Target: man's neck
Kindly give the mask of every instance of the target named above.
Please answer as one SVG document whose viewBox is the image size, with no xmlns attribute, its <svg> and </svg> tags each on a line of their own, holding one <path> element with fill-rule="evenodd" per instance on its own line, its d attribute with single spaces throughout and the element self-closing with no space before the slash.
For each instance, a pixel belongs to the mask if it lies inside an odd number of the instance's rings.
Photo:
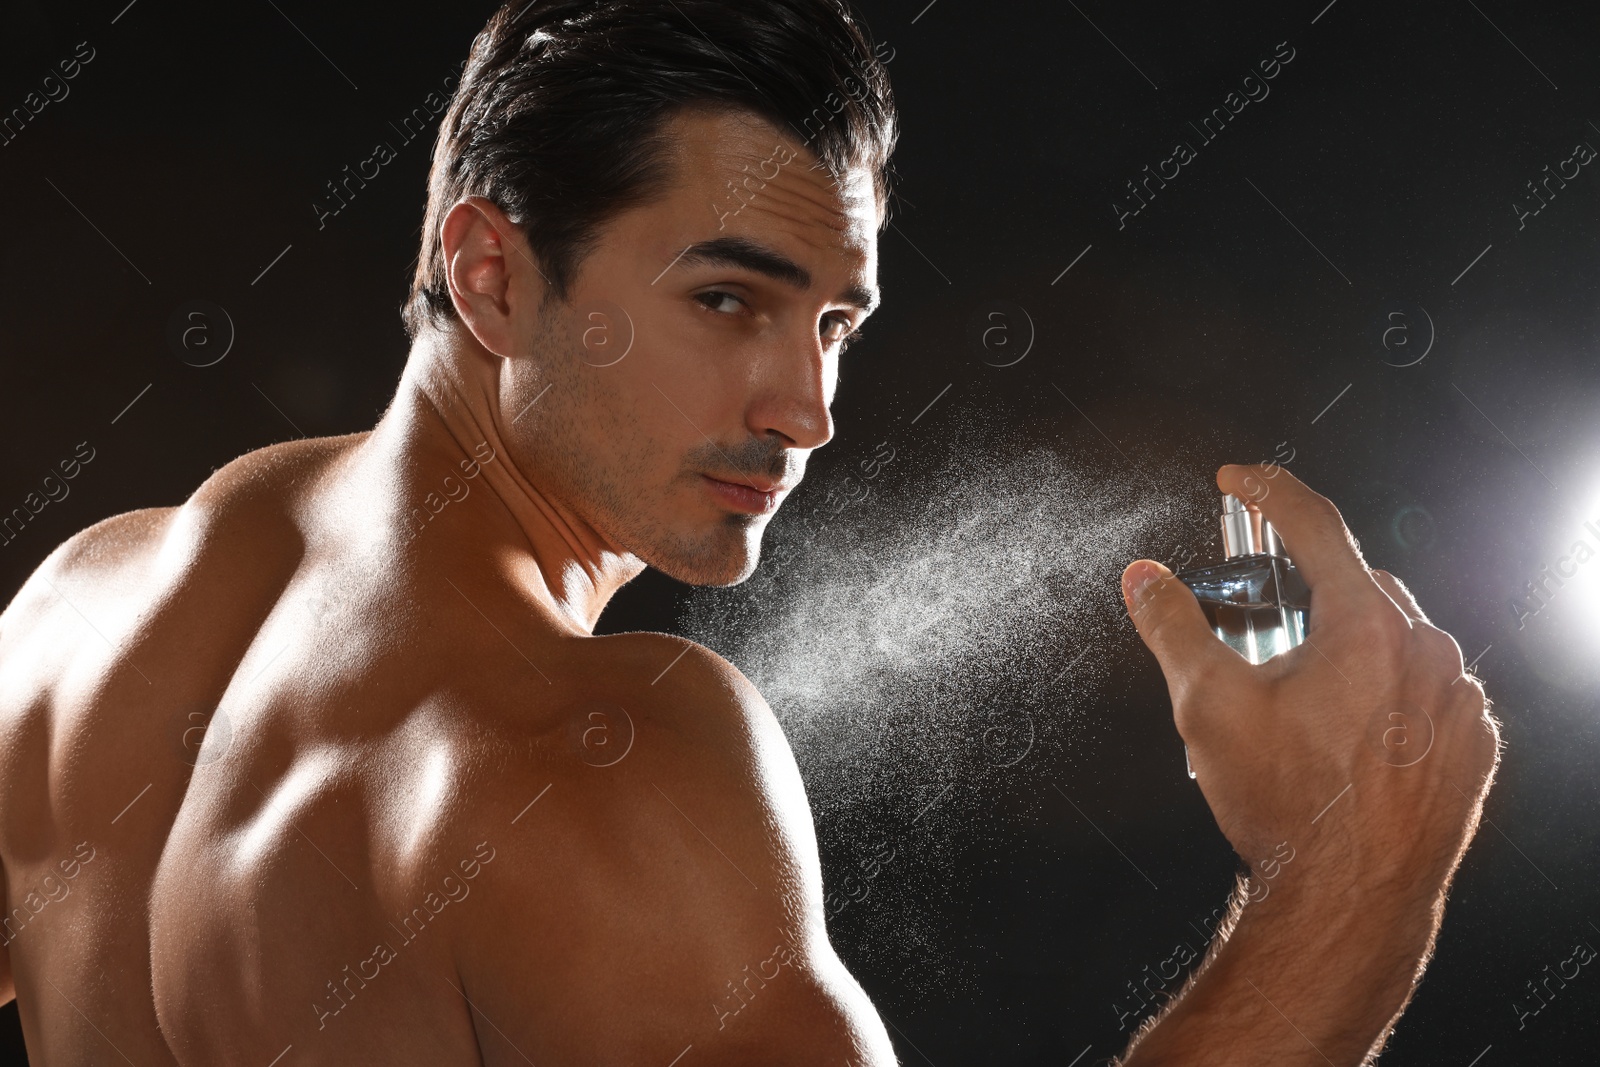
<svg viewBox="0 0 1600 1067">
<path fill-rule="evenodd" d="M 372 484 L 394 486 L 402 497 L 393 510 L 405 522 L 420 504 L 431 517 L 441 501 L 447 501 L 424 531 L 423 559 L 477 557 L 487 561 L 566 625 L 590 634 L 611 596 L 645 568 L 643 561 L 611 544 L 599 531 L 542 487 L 547 481 L 524 460 L 520 464 L 505 438 L 499 396 L 501 359 L 487 352 L 453 352 L 454 338 L 436 336 L 417 340 L 393 401 L 365 445 L 366 459 L 385 475 Z M 457 503 L 443 479 L 448 476 L 470 488 Z"/>
</svg>

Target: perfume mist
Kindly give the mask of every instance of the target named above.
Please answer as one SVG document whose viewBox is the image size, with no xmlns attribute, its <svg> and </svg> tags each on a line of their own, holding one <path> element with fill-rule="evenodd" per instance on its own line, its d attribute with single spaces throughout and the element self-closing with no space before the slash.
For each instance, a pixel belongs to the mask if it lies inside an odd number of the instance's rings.
<svg viewBox="0 0 1600 1067">
<path fill-rule="evenodd" d="M 1192 590 L 1216 635 L 1252 663 L 1261 663 L 1304 642 L 1309 629 L 1310 591 L 1287 555 L 1276 532 L 1259 512 L 1229 493 L 1223 497 L 1221 520 L 1224 563 L 1184 570 L 1174 575 Z M 1186 767 L 1191 778 L 1195 777 L 1185 746 Z"/>
</svg>

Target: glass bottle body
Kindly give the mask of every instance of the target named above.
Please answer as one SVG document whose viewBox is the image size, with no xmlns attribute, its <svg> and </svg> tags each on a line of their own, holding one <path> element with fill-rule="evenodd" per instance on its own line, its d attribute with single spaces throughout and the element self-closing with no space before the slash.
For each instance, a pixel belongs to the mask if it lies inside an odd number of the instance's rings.
<svg viewBox="0 0 1600 1067">
<path fill-rule="evenodd" d="M 1259 664 L 1304 642 L 1309 626 L 1309 589 L 1289 558 L 1265 553 L 1236 557 L 1223 563 L 1182 571 L 1174 576 L 1190 587 L 1217 636 L 1251 662 Z"/>
<path fill-rule="evenodd" d="M 1178 572 L 1175 576 L 1191 588 L 1216 636 L 1250 662 L 1260 664 L 1304 642 L 1309 630 L 1310 590 L 1289 558 L 1268 552 L 1235 556 L 1222 563 Z M 1190 778 L 1196 777 L 1184 748 Z"/>
</svg>

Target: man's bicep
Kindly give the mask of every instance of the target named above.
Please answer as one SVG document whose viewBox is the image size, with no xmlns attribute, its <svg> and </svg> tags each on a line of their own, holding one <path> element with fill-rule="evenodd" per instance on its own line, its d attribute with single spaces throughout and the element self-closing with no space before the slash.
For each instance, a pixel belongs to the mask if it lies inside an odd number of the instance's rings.
<svg viewBox="0 0 1600 1067">
<path fill-rule="evenodd" d="M 742 674 L 713 654 L 697 655 L 677 699 L 694 704 L 695 693 L 722 692 L 731 700 L 725 715 L 695 715 L 677 778 L 695 801 L 737 812 L 731 827 L 755 873 L 742 881 L 721 880 L 723 902 L 705 911 L 706 916 L 740 914 L 744 929 L 724 921 L 706 935 L 709 942 L 725 941 L 741 964 L 732 981 L 724 979 L 716 1008 L 719 1043 L 727 1045 L 715 1058 L 729 1063 L 853 1064 L 857 1067 L 891 1067 L 897 1062 L 884 1025 L 861 986 L 838 957 L 826 932 L 822 879 L 812 812 L 788 740 L 761 696 Z M 753 967 L 746 958 L 754 951 L 761 955 Z"/>
<path fill-rule="evenodd" d="M 731 1067 L 832 1064 L 856 1067 L 895 1067 L 897 1062 L 883 1023 L 860 986 L 839 961 L 825 938 L 808 937 L 776 908 L 763 915 L 721 892 L 701 891 L 694 900 L 643 877 L 609 889 L 585 882 L 585 899 L 529 922 L 514 917 L 498 923 L 494 936 L 479 939 L 475 958 L 461 960 L 462 992 L 471 1000 L 487 1067 L 513 1067 L 528 1062 L 626 1062 Z M 691 864 L 671 880 L 704 887 L 716 884 L 715 873 Z M 509 864 L 498 874 L 516 876 Z"/>
<path fill-rule="evenodd" d="M 487 1063 L 499 1063 L 490 1046 L 504 1047 L 507 1063 L 570 1059 L 669 1063 L 689 1049 L 696 1064 L 850 1063 L 884 1067 L 895 1062 L 882 1023 L 827 941 L 811 815 L 790 754 L 765 705 L 741 690 L 742 679 L 714 676 L 719 664 L 692 653 L 643 700 L 617 694 L 633 728 L 627 757 L 599 766 L 581 764 L 504 792 L 541 798 L 519 814 L 495 863 L 496 885 L 458 958 L 464 990 L 485 1018 L 507 1028 L 506 1016 L 519 1020 L 507 1040 L 482 1033 Z"/>
<path fill-rule="evenodd" d="M 763 1050 L 760 1062 L 774 1064 L 847 1064 L 853 1067 L 897 1067 L 898 1063 L 884 1023 L 857 980 L 845 968 L 823 938 L 819 955 L 792 965 L 793 995 L 768 1005 L 772 1009 L 763 1016 L 756 1014 L 757 1004 L 753 997 L 740 1014 L 749 1020 L 754 1046 Z M 753 1061 L 730 1056 L 728 1066 Z M 771 988 L 785 977 L 780 971 Z"/>
</svg>

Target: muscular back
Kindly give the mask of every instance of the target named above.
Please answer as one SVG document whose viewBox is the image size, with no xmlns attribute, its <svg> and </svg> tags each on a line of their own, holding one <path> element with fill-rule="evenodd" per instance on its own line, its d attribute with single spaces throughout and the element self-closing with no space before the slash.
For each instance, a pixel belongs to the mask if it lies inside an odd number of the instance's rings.
<svg viewBox="0 0 1600 1067">
<path fill-rule="evenodd" d="M 0 849 L 5 895 L 4 955 L 34 1062 L 429 1064 L 748 1062 L 893 1062 L 881 1024 L 832 951 L 817 919 L 820 879 L 804 790 L 776 722 L 740 674 L 707 651 L 661 634 L 590 638 L 534 602 L 523 585 L 532 563 L 406 522 L 410 489 L 380 476 L 357 435 L 266 448 L 222 469 L 181 508 L 138 511 L 102 522 L 56 550 L 0 618 Z"/>
</svg>

